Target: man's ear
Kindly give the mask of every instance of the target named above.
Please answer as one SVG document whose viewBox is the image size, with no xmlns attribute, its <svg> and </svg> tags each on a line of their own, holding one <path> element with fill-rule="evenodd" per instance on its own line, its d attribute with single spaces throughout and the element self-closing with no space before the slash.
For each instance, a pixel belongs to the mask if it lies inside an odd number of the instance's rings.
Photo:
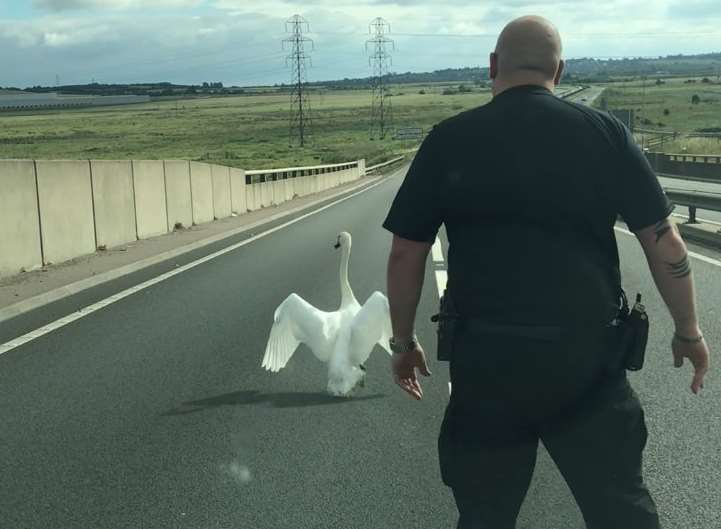
<svg viewBox="0 0 721 529">
<path fill-rule="evenodd" d="M 559 85 L 563 74 L 564 73 L 565 63 L 563 60 L 560 60 L 556 75 L 554 79 L 554 83 L 555 85 Z"/>
<path fill-rule="evenodd" d="M 489 60 L 490 64 L 489 73 L 489 79 L 496 79 L 498 72 L 498 56 L 495 52 L 491 52 Z"/>
</svg>

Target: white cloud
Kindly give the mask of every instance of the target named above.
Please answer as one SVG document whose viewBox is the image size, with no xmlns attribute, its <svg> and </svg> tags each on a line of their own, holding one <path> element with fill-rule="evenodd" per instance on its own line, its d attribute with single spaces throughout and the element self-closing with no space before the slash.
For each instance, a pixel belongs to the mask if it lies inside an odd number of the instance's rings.
<svg viewBox="0 0 721 529">
<path fill-rule="evenodd" d="M 58 12 L 61 11 L 83 9 L 96 9 L 127 10 L 144 8 L 148 9 L 150 1 L 145 0 L 32 0 L 32 6 L 38 9 Z M 203 0 L 153 0 L 151 8 L 155 10 L 169 8 L 184 8 L 195 7 L 201 4 Z"/>
<path fill-rule="evenodd" d="M 440 4 L 434 0 L 309 0 L 301 4 L 284 0 L 161 0 L 153 2 L 136 0 L 34 0 L 35 4 L 54 11 L 30 18 L 0 21 L 0 66 L 4 85 L 47 84 L 59 70 L 64 82 L 88 82 L 93 76 L 101 82 L 132 82 L 149 81 L 198 82 L 213 80 L 239 84 L 284 82 L 290 75 L 284 64 L 281 41 L 285 36 L 285 21 L 297 11 L 308 19 L 316 47 L 308 77 L 313 80 L 370 75 L 364 44 L 370 20 L 380 15 L 390 21 L 397 46 L 393 69 L 400 72 L 486 64 L 488 54 L 502 26 L 516 16 L 531 13 L 543 14 L 557 24 L 563 36 L 566 57 L 593 56 L 652 55 L 721 51 L 718 0 L 689 0 L 689 9 L 684 11 L 685 0 L 609 0 L 600 3 L 577 0 L 515 0 L 492 3 L 464 0 L 453 0 Z M 190 12 L 177 9 L 198 6 Z M 83 11 L 66 11 L 85 6 Z M 153 9 L 139 9 L 152 3 Z"/>
</svg>

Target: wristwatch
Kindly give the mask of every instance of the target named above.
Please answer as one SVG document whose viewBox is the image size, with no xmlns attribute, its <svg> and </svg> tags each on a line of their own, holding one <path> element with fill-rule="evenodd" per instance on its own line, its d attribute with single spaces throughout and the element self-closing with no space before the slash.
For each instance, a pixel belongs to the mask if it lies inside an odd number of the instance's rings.
<svg viewBox="0 0 721 529">
<path fill-rule="evenodd" d="M 417 344 L 417 340 L 415 336 L 409 341 L 403 342 L 397 342 L 395 338 L 391 337 L 389 341 L 389 345 L 391 350 L 394 354 L 401 354 L 406 353 L 416 348 Z"/>
</svg>

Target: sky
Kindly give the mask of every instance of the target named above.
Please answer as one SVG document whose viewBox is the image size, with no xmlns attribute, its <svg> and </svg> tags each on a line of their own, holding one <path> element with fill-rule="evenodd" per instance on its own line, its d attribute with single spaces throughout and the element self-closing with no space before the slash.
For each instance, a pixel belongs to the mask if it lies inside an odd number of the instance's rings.
<svg viewBox="0 0 721 529">
<path fill-rule="evenodd" d="M 494 2 L 475 0 L 307 0 L 300 2 L 269 0 L 0 0 L 0 87 L 64 84 L 160 82 L 199 84 L 205 81 L 244 86 L 290 82 L 291 70 L 287 67 L 282 42 L 287 36 L 286 21 L 296 13 L 308 20 L 307 37 L 313 40 L 312 60 L 307 77 L 312 81 L 371 76 L 365 42 L 369 37 L 369 23 L 378 16 L 390 23 L 390 36 L 395 42 L 392 72 L 420 72 L 452 67 L 487 66 L 489 54 L 503 25 L 517 16 L 532 14 L 545 16 L 558 26 L 564 42 L 564 54 L 567 58 L 645 56 L 721 52 L 721 0 L 501 0 Z"/>
</svg>

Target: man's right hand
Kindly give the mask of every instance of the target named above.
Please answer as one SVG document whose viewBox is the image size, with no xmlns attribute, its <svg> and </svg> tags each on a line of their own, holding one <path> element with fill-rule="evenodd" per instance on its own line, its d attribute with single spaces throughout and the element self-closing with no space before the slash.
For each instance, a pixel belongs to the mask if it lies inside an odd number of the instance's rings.
<svg viewBox="0 0 721 529">
<path fill-rule="evenodd" d="M 678 368 L 682 367 L 684 362 L 684 358 L 688 358 L 695 370 L 691 386 L 691 389 L 694 394 L 698 394 L 703 387 L 704 377 L 709 368 L 709 351 L 705 340 L 695 343 L 686 343 L 674 337 L 672 341 L 672 349 L 674 360 L 674 366 Z"/>
</svg>

